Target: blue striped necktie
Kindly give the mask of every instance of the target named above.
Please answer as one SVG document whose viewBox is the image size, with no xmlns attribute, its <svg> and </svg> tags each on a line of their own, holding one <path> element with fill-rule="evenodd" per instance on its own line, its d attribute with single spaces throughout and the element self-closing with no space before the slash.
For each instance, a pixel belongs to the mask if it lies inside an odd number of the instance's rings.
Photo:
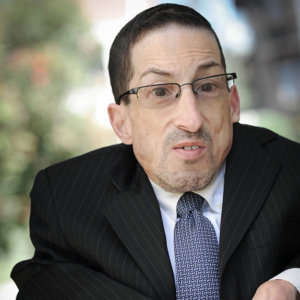
<svg viewBox="0 0 300 300">
<path fill-rule="evenodd" d="M 219 248 L 215 231 L 211 223 L 207 218 L 203 216 L 201 210 L 204 198 L 192 192 L 187 192 L 182 195 L 177 204 L 177 215 L 179 219 L 175 225 L 174 240 L 176 275 L 176 299 L 180 300 L 187 299 L 215 300 L 219 299 L 219 277 L 218 254 Z"/>
</svg>

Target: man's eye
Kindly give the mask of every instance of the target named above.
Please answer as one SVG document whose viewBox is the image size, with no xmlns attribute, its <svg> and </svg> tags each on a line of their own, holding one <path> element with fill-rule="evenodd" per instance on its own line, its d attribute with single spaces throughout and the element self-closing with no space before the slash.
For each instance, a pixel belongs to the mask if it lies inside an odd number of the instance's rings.
<svg viewBox="0 0 300 300">
<path fill-rule="evenodd" d="M 160 87 L 156 88 L 152 90 L 152 94 L 157 97 L 162 97 L 167 96 L 171 93 L 165 88 L 163 87 Z"/>
<path fill-rule="evenodd" d="M 214 87 L 213 84 L 209 83 L 206 83 L 202 85 L 197 89 L 197 92 L 210 92 L 212 91 Z"/>
</svg>

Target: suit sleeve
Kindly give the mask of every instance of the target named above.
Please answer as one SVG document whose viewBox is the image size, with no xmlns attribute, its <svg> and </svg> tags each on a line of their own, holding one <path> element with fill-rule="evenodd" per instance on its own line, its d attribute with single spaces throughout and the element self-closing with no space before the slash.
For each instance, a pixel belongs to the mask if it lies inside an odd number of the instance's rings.
<svg viewBox="0 0 300 300">
<path fill-rule="evenodd" d="M 109 277 L 96 267 L 91 264 L 86 258 L 82 257 L 72 249 L 59 226 L 53 207 L 49 185 L 45 175 L 45 171 L 41 171 L 37 177 L 31 193 L 30 236 L 36 251 L 32 259 L 17 264 L 14 268 L 11 275 L 19 289 L 17 300 L 64 299 L 81 300 L 98 299 L 121 300 L 130 299 L 143 300 L 150 299 L 129 287 Z"/>
</svg>

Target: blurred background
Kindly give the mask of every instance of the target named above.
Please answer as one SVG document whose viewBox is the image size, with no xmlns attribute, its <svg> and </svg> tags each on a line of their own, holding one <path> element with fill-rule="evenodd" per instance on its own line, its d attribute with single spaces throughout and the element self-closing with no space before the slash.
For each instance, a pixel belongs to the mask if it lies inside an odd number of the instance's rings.
<svg viewBox="0 0 300 300">
<path fill-rule="evenodd" d="M 16 287 L 9 277 L 13 265 L 19 261 L 31 257 L 34 252 L 29 238 L 28 224 L 30 205 L 29 194 L 35 175 L 38 170 L 58 161 L 107 145 L 119 142 L 110 127 L 106 111 L 107 105 L 113 101 L 107 72 L 108 52 L 113 39 L 122 26 L 140 11 L 164 1 L 96 0 L 0 0 L 0 299 L 15 299 Z M 242 111 L 241 122 L 269 128 L 293 140 L 300 141 L 300 0 L 200 0 L 196 1 L 168 1 L 188 5 L 199 11 L 210 21 L 217 33 L 223 46 L 229 72 L 237 72 L 238 76 L 236 83 L 239 89 Z"/>
</svg>

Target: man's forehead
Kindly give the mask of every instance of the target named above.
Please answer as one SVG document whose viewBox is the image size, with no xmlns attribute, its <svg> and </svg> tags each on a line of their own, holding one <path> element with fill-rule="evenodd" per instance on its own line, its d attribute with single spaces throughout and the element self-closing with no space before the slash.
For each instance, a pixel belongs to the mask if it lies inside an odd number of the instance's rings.
<svg viewBox="0 0 300 300">
<path fill-rule="evenodd" d="M 171 24 L 146 33 L 131 49 L 131 78 L 127 87 L 130 88 L 134 86 L 152 84 L 159 81 L 179 82 L 192 80 L 198 77 L 203 77 L 223 72 L 224 69 L 221 58 L 221 53 L 216 39 L 212 32 L 205 28 L 199 27 L 193 27 L 175 24 Z"/>
<path fill-rule="evenodd" d="M 131 58 L 133 65 L 142 64 L 153 61 L 157 61 L 159 65 L 160 61 L 164 60 L 168 61 L 174 59 L 174 64 L 178 59 L 183 60 L 191 55 L 200 56 L 198 55 L 204 56 L 204 60 L 211 60 L 215 57 L 216 62 L 209 62 L 201 64 L 200 68 L 207 68 L 212 66 L 209 64 L 220 64 L 220 50 L 215 37 L 212 32 L 211 32 L 205 28 L 201 28 L 185 26 L 176 24 L 171 24 L 167 26 L 150 31 L 143 35 L 131 48 Z M 152 66 L 153 71 L 155 71 L 155 66 Z"/>
<path fill-rule="evenodd" d="M 146 30 L 139 35 L 131 45 L 131 49 L 133 49 L 136 45 L 141 43 L 144 40 L 149 38 L 150 37 L 152 41 L 155 37 L 160 36 L 163 38 L 165 38 L 172 35 L 173 36 L 179 35 L 180 33 L 184 31 L 187 35 L 192 33 L 193 34 L 199 34 L 204 35 L 213 39 L 217 46 L 217 43 L 216 38 L 212 30 L 208 29 L 209 28 L 198 26 L 200 27 L 171 22 L 157 28 L 150 29 Z"/>
</svg>

